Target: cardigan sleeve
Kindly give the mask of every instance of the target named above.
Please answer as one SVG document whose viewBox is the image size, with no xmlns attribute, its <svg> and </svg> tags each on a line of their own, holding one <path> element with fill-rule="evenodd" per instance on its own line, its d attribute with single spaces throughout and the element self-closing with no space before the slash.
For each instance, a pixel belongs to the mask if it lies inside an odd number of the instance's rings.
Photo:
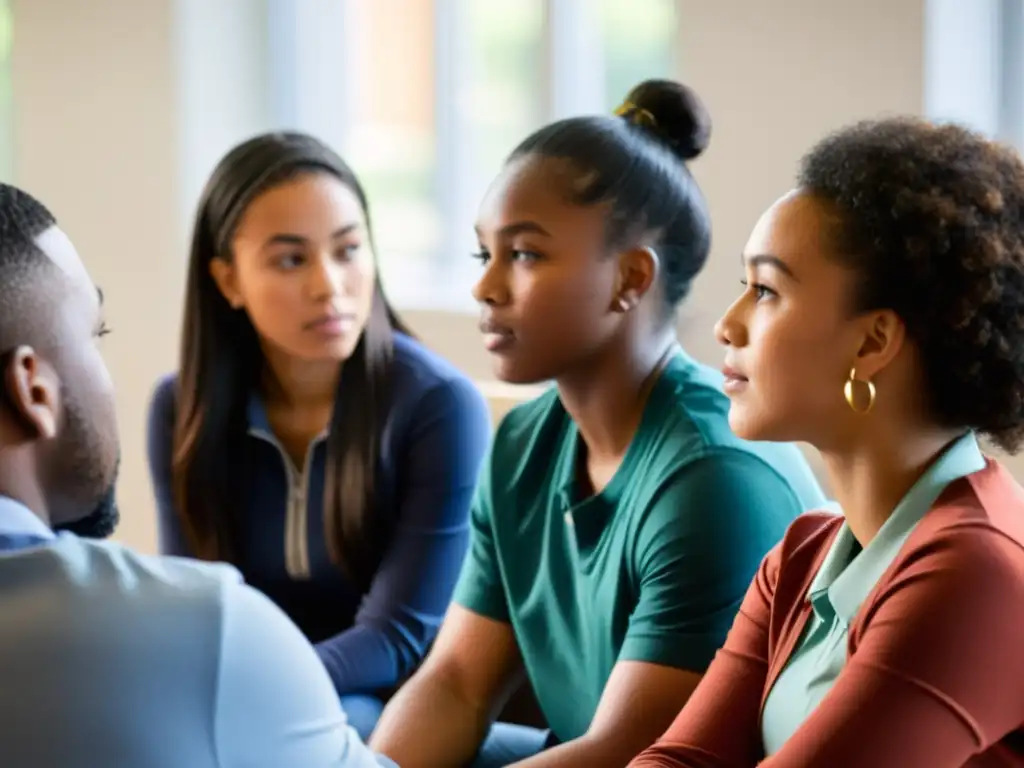
<svg viewBox="0 0 1024 768">
<path fill-rule="evenodd" d="M 151 400 L 147 424 L 147 457 L 156 508 L 159 552 L 164 555 L 189 556 L 193 554 L 187 543 L 174 503 L 171 468 L 175 417 L 176 377 L 172 375 L 164 378 L 157 385 Z"/>
<path fill-rule="evenodd" d="M 323 669 L 305 637 L 275 604 L 262 594 L 240 583 L 224 589 L 212 736 L 216 751 L 216 765 L 228 768 L 247 766 L 330 766 L 334 768 L 397 768 L 389 758 L 373 754 L 359 739 L 354 729 L 350 726 Z"/>
<path fill-rule="evenodd" d="M 902 768 L 959 768 L 1024 723 L 1024 623 L 1015 617 L 1024 600 L 1024 552 L 1019 543 L 991 527 L 965 527 L 941 533 L 911 559 L 886 588 L 886 592 L 867 617 L 853 653 L 829 694 L 780 751 L 762 764 L 767 768 L 792 768 L 825 765 L 841 768 L 869 765 L 898 765 Z"/>
<path fill-rule="evenodd" d="M 477 477 L 490 437 L 490 413 L 481 393 L 466 379 L 445 381 L 425 394 L 414 418 L 411 444 L 405 457 L 396 533 L 351 628 L 319 644 L 317 650 L 340 694 L 381 689 L 398 683 L 419 665 L 437 632 L 450 601 L 466 552 L 469 536 L 469 511 Z"/>
<path fill-rule="evenodd" d="M 959 768 L 977 754 L 992 747 L 1024 722 L 1024 622 L 1011 619 L 1024 600 L 1024 553 L 1019 543 L 998 531 L 979 525 L 944 531 L 910 557 L 851 632 L 852 654 L 832 688 L 783 748 L 760 764 L 764 768 L 809 768 L 822 765 L 838 768 L 871 765 L 898 765 L 902 768 Z M 756 651 L 755 644 L 740 645 L 741 635 L 735 635 L 704 683 L 661 741 L 634 764 L 640 766 L 721 768 L 757 765 L 760 733 L 757 717 L 762 689 L 755 690 L 754 674 L 742 675 L 740 669 L 761 669 L 760 682 L 764 683 L 762 657 L 733 658 L 738 651 Z M 749 624 L 741 615 L 737 628 Z"/>
</svg>

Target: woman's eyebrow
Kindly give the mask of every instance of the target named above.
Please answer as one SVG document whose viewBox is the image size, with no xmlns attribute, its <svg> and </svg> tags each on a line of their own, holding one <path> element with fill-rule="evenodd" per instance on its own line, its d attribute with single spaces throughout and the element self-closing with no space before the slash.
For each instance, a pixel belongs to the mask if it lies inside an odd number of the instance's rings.
<svg viewBox="0 0 1024 768">
<path fill-rule="evenodd" d="M 770 254 L 756 254 L 749 256 L 741 255 L 741 262 L 749 267 L 766 266 L 772 267 L 784 274 L 793 280 L 799 283 L 799 280 L 785 261 L 778 257 Z"/>
</svg>

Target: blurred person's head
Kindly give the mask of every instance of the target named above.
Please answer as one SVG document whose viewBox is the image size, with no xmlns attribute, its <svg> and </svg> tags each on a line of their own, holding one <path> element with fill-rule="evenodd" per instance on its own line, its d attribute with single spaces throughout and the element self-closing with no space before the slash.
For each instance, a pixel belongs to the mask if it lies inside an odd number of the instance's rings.
<svg viewBox="0 0 1024 768">
<path fill-rule="evenodd" d="M 371 519 L 374 467 L 395 329 L 405 331 L 385 298 L 377 268 L 366 195 L 354 172 L 335 152 L 313 137 L 296 133 L 272 133 L 253 138 L 232 149 L 216 167 L 201 196 L 192 238 L 182 341 L 173 472 L 178 508 L 191 543 L 202 557 L 230 560 L 237 535 L 236 498 L 239 447 L 247 430 L 246 407 L 250 396 L 291 378 L 339 378 L 328 446 L 329 476 L 339 480 L 329 486 L 325 509 L 335 534 L 328 543 L 337 562 L 358 578 L 374 547 Z"/>
<path fill-rule="evenodd" d="M 99 339 L 107 332 L 103 320 L 101 296 L 74 247 L 49 211 L 28 193 L 9 185 L 0 183 L 0 357 L 3 378 L 0 393 L 0 495 L 22 502 L 55 530 L 68 530 L 83 536 L 102 538 L 113 532 L 118 520 L 115 492 L 119 450 L 113 386 L 99 348 Z"/>
<path fill-rule="evenodd" d="M 1024 167 L 1017 153 L 960 127 L 934 125 L 919 119 L 889 119 L 854 125 L 824 139 L 803 158 L 795 190 L 781 198 L 760 218 L 744 250 L 745 288 L 717 325 L 718 339 L 725 345 L 731 425 L 738 435 L 754 440 L 806 441 L 825 451 L 845 451 L 877 438 L 879 431 L 953 433 L 974 429 L 1008 450 L 1016 449 L 1024 435 Z"/>
<path fill-rule="evenodd" d="M 709 257 L 711 224 L 705 201 L 686 165 L 709 144 L 710 118 L 696 94 L 682 83 L 654 79 L 634 87 L 615 114 L 569 118 L 548 125 L 527 138 L 513 152 L 482 203 L 476 227 L 484 271 L 473 292 L 482 309 L 481 328 L 501 379 L 518 383 L 557 379 L 585 369 L 628 345 L 658 344 L 673 331 L 675 312 Z"/>
</svg>

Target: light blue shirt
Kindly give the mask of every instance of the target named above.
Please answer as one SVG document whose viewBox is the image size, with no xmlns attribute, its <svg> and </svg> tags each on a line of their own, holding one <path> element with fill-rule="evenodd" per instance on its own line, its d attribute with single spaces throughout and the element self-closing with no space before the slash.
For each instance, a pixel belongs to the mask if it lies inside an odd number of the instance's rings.
<svg viewBox="0 0 1024 768">
<path fill-rule="evenodd" d="M 41 536 L 41 544 L 0 554 L 0 765 L 75 768 L 316 768 L 376 768 L 395 764 L 370 752 L 350 728 L 322 663 L 298 629 L 265 596 L 245 585 L 232 567 L 140 555 L 117 544 L 84 540 L 68 534 L 56 536 L 23 505 L 0 496 L 0 534 Z"/>
<path fill-rule="evenodd" d="M 834 684 L 847 659 L 848 629 L 868 595 L 894 560 L 915 527 L 949 483 L 985 468 L 986 463 L 973 433 L 968 433 L 953 443 L 930 467 L 903 498 L 866 548 L 858 552 L 859 546 L 848 525 L 843 523 L 807 593 L 813 612 L 799 644 L 766 698 L 762 719 L 762 735 L 765 754 L 770 756 L 780 749 L 818 705 Z"/>
</svg>

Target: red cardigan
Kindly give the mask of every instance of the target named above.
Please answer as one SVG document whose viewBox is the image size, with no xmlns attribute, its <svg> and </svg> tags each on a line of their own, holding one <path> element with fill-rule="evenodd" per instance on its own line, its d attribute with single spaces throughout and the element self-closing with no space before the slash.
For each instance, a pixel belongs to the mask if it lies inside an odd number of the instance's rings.
<svg viewBox="0 0 1024 768">
<path fill-rule="evenodd" d="M 1001 465 L 989 458 L 986 469 L 951 483 L 918 525 L 868 597 L 849 630 L 847 663 L 831 690 L 781 750 L 765 760 L 761 735 L 761 713 L 767 693 L 787 662 L 812 612 L 805 594 L 841 524 L 841 518 L 823 513 L 804 514 L 793 523 L 782 542 L 766 556 L 743 602 L 726 641 L 689 702 L 663 737 L 631 763 L 631 768 L 907 768 L 975 768 L 1024 765 L 1024 491 Z"/>
</svg>

